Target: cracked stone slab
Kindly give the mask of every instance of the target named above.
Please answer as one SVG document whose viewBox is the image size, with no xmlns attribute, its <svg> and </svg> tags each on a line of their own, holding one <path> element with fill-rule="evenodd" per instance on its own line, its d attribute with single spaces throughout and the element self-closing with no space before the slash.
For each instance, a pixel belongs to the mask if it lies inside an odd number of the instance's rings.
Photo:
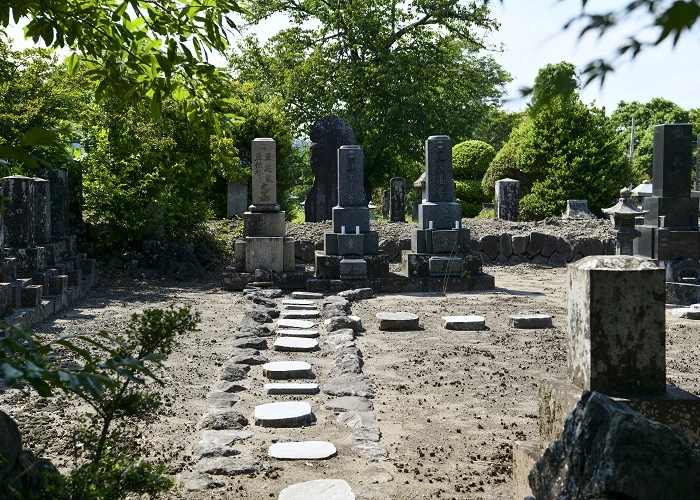
<svg viewBox="0 0 700 500">
<path fill-rule="evenodd" d="M 484 316 L 468 315 L 466 316 L 450 316 L 442 317 L 444 328 L 449 330 L 472 331 L 484 330 L 486 328 Z"/>
<path fill-rule="evenodd" d="M 220 391 L 217 391 L 210 393 L 207 399 L 207 404 L 211 409 L 218 408 L 231 408 L 240 398 L 236 394 Z"/>
<path fill-rule="evenodd" d="M 356 444 L 353 448 L 359 455 L 363 457 L 369 462 L 374 462 L 387 460 L 389 454 L 385 446 L 375 442 L 364 442 Z"/>
<path fill-rule="evenodd" d="M 188 491 L 203 491 L 224 486 L 224 483 L 216 480 L 208 474 L 200 472 L 193 472 L 187 471 L 180 474 L 178 481 L 179 485 L 184 489 Z"/>
<path fill-rule="evenodd" d="M 280 320 L 296 319 L 305 320 L 315 319 L 319 317 L 319 311 L 295 310 L 285 310 L 280 313 Z"/>
<path fill-rule="evenodd" d="M 275 331 L 277 334 L 284 337 L 295 337 L 314 338 L 319 337 L 319 330 L 295 329 L 280 329 Z"/>
<path fill-rule="evenodd" d="M 329 379 L 323 384 L 323 393 L 333 396 L 357 396 L 365 398 L 370 398 L 374 397 L 374 393 L 368 380 L 363 374 L 348 373 Z"/>
<path fill-rule="evenodd" d="M 307 292 L 297 291 L 292 293 L 292 298 L 295 299 L 319 299 L 323 298 L 323 293 Z"/>
<path fill-rule="evenodd" d="M 324 479 L 304 482 L 291 485 L 283 489 L 280 493 L 279 500 L 309 500 L 313 499 L 342 500 L 354 500 L 356 497 L 350 486 L 346 481 L 338 479 Z"/>
<path fill-rule="evenodd" d="M 508 316 L 508 323 L 510 327 L 525 329 L 535 329 L 552 328 L 552 316 L 543 314 L 532 314 L 528 315 L 512 315 Z"/>
<path fill-rule="evenodd" d="M 238 348 L 248 348 L 252 349 L 261 350 L 267 349 L 267 340 L 264 338 L 256 336 L 237 337 L 232 343 L 233 347 Z"/>
<path fill-rule="evenodd" d="M 313 412 L 309 403 L 297 401 L 284 401 L 282 402 L 274 402 L 256 406 L 254 412 L 255 425 L 263 427 L 273 427 L 277 428 L 288 427 L 298 427 L 310 425 L 314 420 Z"/>
<path fill-rule="evenodd" d="M 221 369 L 220 380 L 231 382 L 241 381 L 245 379 L 250 369 L 250 366 L 243 364 L 235 364 L 228 361 L 223 364 Z"/>
<path fill-rule="evenodd" d="M 373 403 L 368 399 L 363 397 L 353 396 L 342 396 L 329 400 L 325 405 L 326 408 L 337 413 L 351 411 L 357 411 L 361 412 L 373 410 Z"/>
<path fill-rule="evenodd" d="M 276 361 L 262 365 L 263 375 L 269 379 L 292 379 L 309 378 L 313 376 L 310 364 L 302 361 Z"/>
<path fill-rule="evenodd" d="M 275 351 L 294 352 L 310 352 L 318 349 L 318 341 L 314 339 L 293 337 L 279 337 L 274 341 L 273 347 Z"/>
<path fill-rule="evenodd" d="M 215 475 L 226 475 L 231 476 L 252 473 L 262 469 L 262 463 L 258 460 L 237 456 L 232 457 L 226 457 L 204 458 L 198 462 L 195 468 L 199 472 Z"/>
<path fill-rule="evenodd" d="M 193 457 L 198 460 L 203 458 L 222 457 L 234 456 L 240 454 L 240 452 L 229 445 L 220 444 L 209 441 L 200 441 L 193 445 L 192 452 Z"/>
<path fill-rule="evenodd" d="M 283 460 L 323 460 L 335 456 L 337 452 L 336 448 L 332 443 L 324 441 L 304 441 L 302 442 L 284 442 L 272 444 L 269 448 L 268 455 L 272 458 Z"/>
<path fill-rule="evenodd" d="M 417 314 L 406 312 L 380 312 L 376 314 L 376 318 L 379 319 L 379 329 L 383 331 L 392 331 L 390 330 L 402 331 L 419 330 L 419 317 Z"/>
<path fill-rule="evenodd" d="M 375 414 L 371 412 L 362 412 L 352 410 L 354 411 L 349 411 L 340 413 L 337 418 L 337 422 L 345 424 L 347 427 L 356 429 L 371 428 L 376 428 L 378 424 Z"/>
<path fill-rule="evenodd" d="M 311 321 L 298 319 L 279 319 L 277 322 L 277 328 L 289 328 L 310 329 L 314 327 L 317 323 Z"/>
<path fill-rule="evenodd" d="M 269 383 L 264 386 L 267 395 L 273 395 L 282 394 L 291 395 L 311 395 L 319 393 L 319 387 L 317 383 Z"/>
<path fill-rule="evenodd" d="M 379 428 L 374 427 L 372 428 L 363 428 L 352 434 L 349 439 L 352 442 L 358 443 L 367 442 L 379 442 L 381 438 L 381 432 Z"/>
<path fill-rule="evenodd" d="M 238 430 L 248 425 L 248 421 L 246 417 L 239 412 L 228 409 L 221 409 L 215 408 L 204 414 L 200 423 L 200 429 L 221 430 Z"/>
</svg>

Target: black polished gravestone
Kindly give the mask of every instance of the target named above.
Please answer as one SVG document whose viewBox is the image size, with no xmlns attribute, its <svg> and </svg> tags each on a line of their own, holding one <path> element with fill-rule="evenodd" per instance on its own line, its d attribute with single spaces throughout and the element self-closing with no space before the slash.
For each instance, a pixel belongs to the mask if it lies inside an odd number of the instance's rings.
<svg viewBox="0 0 700 500">
<path fill-rule="evenodd" d="M 315 176 L 313 184 L 307 196 L 304 206 L 306 222 L 316 222 L 332 219 L 332 210 L 338 203 L 337 150 L 344 145 L 356 145 L 357 141 L 353 130 L 341 116 L 329 115 L 315 121 L 311 127 L 310 138 L 312 142 L 310 157 L 311 168 Z"/>
<path fill-rule="evenodd" d="M 667 124 L 654 126 L 653 177 L 652 196 L 644 199 L 643 208 L 648 212 L 644 217 L 644 224 L 635 226 L 640 233 L 640 237 L 634 240 L 634 254 L 656 260 L 666 271 L 666 281 L 670 283 L 676 282 L 684 286 L 697 287 L 697 300 L 700 300 L 700 229 L 698 225 L 699 208 L 697 199 L 691 198 L 692 144 L 693 137 L 690 124 Z M 673 302 L 673 297 L 669 296 L 668 301 Z"/>
<path fill-rule="evenodd" d="M 390 181 L 390 222 L 405 222 L 406 202 L 406 178 L 392 178 Z"/>
</svg>

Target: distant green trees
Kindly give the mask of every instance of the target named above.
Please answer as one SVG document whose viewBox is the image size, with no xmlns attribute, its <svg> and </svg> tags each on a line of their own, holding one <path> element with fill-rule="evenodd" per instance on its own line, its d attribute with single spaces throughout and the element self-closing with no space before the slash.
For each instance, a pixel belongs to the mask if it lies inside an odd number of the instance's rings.
<svg viewBox="0 0 700 500">
<path fill-rule="evenodd" d="M 462 205 L 462 213 L 464 217 L 474 217 L 482 210 L 482 204 L 490 199 L 481 191 L 481 180 L 496 153 L 493 147 L 486 142 L 475 140 L 468 140 L 453 146 L 453 173 L 456 186 L 456 196 Z"/>
</svg>

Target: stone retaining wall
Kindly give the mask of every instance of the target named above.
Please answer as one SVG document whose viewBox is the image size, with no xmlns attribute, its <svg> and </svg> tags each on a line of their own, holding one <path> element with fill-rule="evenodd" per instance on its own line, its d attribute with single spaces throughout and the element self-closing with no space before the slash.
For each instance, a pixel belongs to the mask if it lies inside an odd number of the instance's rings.
<svg viewBox="0 0 700 500">
<path fill-rule="evenodd" d="M 580 238 L 564 237 L 536 232 L 514 235 L 507 233 L 499 235 L 489 235 L 479 239 L 471 239 L 470 246 L 473 251 L 479 251 L 483 258 L 484 264 L 508 265 L 528 262 L 555 267 L 562 267 L 569 263 L 590 255 L 615 255 L 615 238 L 600 239 L 592 237 L 584 237 Z M 298 263 L 313 263 L 314 249 L 322 248 L 322 242 L 315 242 L 308 240 L 297 240 L 295 244 L 295 255 Z M 390 261 L 396 263 L 401 261 L 401 250 L 410 248 L 410 240 L 406 239 L 398 242 L 385 240 L 380 241 L 379 250 L 389 254 Z"/>
</svg>

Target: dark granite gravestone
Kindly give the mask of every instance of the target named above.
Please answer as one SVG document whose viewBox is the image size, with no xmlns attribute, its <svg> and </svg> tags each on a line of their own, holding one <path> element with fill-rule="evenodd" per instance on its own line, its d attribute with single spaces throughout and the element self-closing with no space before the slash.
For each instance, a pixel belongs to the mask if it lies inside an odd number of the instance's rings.
<svg viewBox="0 0 700 500">
<path fill-rule="evenodd" d="M 312 144 L 310 155 L 311 168 L 315 177 L 314 182 L 307 196 L 305 203 L 305 222 L 317 222 L 332 219 L 332 208 L 338 204 L 337 151 L 342 145 L 356 145 L 357 141 L 351 127 L 340 116 L 330 115 L 315 121 L 311 128 L 310 137 Z"/>
<path fill-rule="evenodd" d="M 49 189 L 51 196 L 51 233 L 52 239 L 57 240 L 69 234 L 69 201 L 68 174 L 62 170 L 41 170 L 38 176 L 49 181 Z"/>
<path fill-rule="evenodd" d="M 515 221 L 519 221 L 519 202 L 520 182 L 514 179 L 507 178 L 495 182 L 495 217 L 502 220 Z"/>
<path fill-rule="evenodd" d="M 390 222 L 405 222 L 406 179 L 402 178 L 392 178 L 390 182 Z"/>
<path fill-rule="evenodd" d="M 34 192 L 35 236 L 35 242 L 40 245 L 51 242 L 51 228 L 50 183 L 48 180 L 40 178 L 34 178 Z"/>
<path fill-rule="evenodd" d="M 691 169 L 688 161 L 692 156 L 692 137 L 690 124 L 668 124 L 666 125 L 655 125 L 654 130 L 653 169 L 653 196 L 664 197 L 688 197 L 691 183 Z"/>
<path fill-rule="evenodd" d="M 5 241 L 5 246 L 12 248 L 22 248 L 33 247 L 35 243 L 34 204 L 34 194 L 35 184 L 33 179 L 25 176 L 11 176 L 3 178 L 2 192 L 4 209 Z"/>
</svg>

